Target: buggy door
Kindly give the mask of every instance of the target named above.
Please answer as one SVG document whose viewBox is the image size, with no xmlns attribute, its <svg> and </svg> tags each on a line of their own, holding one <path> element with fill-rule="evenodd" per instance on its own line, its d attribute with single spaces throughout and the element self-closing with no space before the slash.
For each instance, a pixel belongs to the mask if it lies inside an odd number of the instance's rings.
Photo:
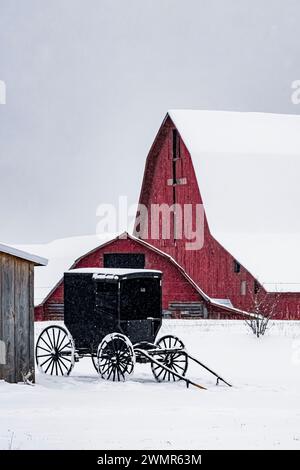
<svg viewBox="0 0 300 470">
<path fill-rule="evenodd" d="M 161 323 L 161 280 L 157 277 L 143 277 L 135 278 L 127 278 L 121 282 L 120 301 L 120 318 L 122 330 L 134 343 L 144 341 L 153 342 Z"/>
<path fill-rule="evenodd" d="M 107 334 L 112 333 L 119 330 L 118 325 L 119 325 L 118 320 L 119 301 L 118 300 L 118 282 L 114 281 L 107 280 L 95 281 L 96 287 L 95 292 L 96 296 L 95 300 L 96 308 L 96 320 L 100 330 L 101 330 L 101 336 L 103 337 Z"/>
</svg>

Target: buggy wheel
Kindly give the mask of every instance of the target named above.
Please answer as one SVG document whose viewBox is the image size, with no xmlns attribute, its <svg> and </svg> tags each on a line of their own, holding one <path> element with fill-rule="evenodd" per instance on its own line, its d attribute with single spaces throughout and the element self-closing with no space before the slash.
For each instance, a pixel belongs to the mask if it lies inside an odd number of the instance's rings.
<svg viewBox="0 0 300 470">
<path fill-rule="evenodd" d="M 98 363 L 97 354 L 95 353 L 91 353 L 91 359 L 94 367 L 97 372 L 98 372 Z"/>
<path fill-rule="evenodd" d="M 163 366 L 167 367 L 178 374 L 185 376 L 188 366 L 188 357 L 185 351 L 185 347 L 183 342 L 178 338 L 172 335 L 166 335 L 159 339 L 156 343 L 156 347 L 163 350 L 161 354 L 157 353 L 157 361 L 161 363 Z M 170 372 L 165 370 L 164 368 L 154 363 L 151 363 L 151 368 L 154 376 L 157 381 L 176 381 L 181 380 Z M 165 350 L 169 350 L 174 348 L 175 352 L 165 352 Z"/>
<path fill-rule="evenodd" d="M 135 354 L 131 341 L 125 336 L 118 333 L 113 333 L 104 337 L 98 348 L 97 356 L 98 372 L 101 376 L 103 378 L 107 380 L 118 381 L 125 381 L 133 371 L 135 362 Z"/>
<path fill-rule="evenodd" d="M 74 342 L 70 334 L 65 328 L 58 326 L 49 326 L 42 331 L 37 341 L 35 352 L 37 365 L 40 372 L 46 374 L 61 376 L 69 375 L 74 366 L 75 360 L 75 347 Z"/>
</svg>

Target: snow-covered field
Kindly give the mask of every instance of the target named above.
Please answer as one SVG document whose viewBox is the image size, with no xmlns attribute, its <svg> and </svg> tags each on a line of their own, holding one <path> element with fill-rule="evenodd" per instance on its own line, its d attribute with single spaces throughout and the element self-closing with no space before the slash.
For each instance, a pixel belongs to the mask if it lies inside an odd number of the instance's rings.
<svg viewBox="0 0 300 470">
<path fill-rule="evenodd" d="M 207 392 L 191 387 L 187 389 L 184 383 L 159 384 L 154 381 L 149 365 L 137 365 L 132 379 L 125 383 L 105 382 L 98 377 L 89 359 L 77 363 L 70 377 L 56 378 L 37 375 L 37 383 L 33 387 L 21 384 L 15 385 L 0 382 L 0 449 L 161 449 L 244 449 L 281 448 L 300 449 L 300 322 L 276 322 L 264 338 L 256 339 L 241 321 L 169 321 L 164 322 L 160 335 L 170 333 L 182 338 L 190 352 L 206 363 L 234 385 L 231 389 L 223 385 L 215 386 L 215 380 L 200 368 L 190 367 L 189 376 L 199 383 L 208 387 Z M 37 334 L 42 324 L 36 324 Z"/>
</svg>

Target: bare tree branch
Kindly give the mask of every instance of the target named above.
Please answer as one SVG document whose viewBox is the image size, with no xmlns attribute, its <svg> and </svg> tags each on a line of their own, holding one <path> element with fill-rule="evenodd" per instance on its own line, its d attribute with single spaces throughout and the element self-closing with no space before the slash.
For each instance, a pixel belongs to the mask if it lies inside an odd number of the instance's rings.
<svg viewBox="0 0 300 470">
<path fill-rule="evenodd" d="M 255 292 L 250 289 L 249 290 L 253 306 L 252 317 L 244 322 L 249 326 L 252 331 L 258 338 L 266 333 L 270 321 L 274 316 L 276 312 L 276 308 L 279 302 L 280 296 L 278 293 L 267 293 L 265 290 L 261 289 Z"/>
</svg>

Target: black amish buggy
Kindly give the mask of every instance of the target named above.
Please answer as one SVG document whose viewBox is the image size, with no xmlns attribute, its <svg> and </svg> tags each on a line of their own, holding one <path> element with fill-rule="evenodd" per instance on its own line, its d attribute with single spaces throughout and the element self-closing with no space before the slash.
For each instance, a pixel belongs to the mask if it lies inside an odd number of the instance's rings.
<svg viewBox="0 0 300 470">
<path fill-rule="evenodd" d="M 114 381 L 123 381 L 133 372 L 135 363 L 150 363 L 156 381 L 172 381 L 183 380 L 188 384 L 203 388 L 185 377 L 189 359 L 197 363 L 227 384 L 222 378 L 186 352 L 183 342 L 172 334 L 156 339 L 162 323 L 162 273 L 156 270 L 136 269 L 82 268 L 68 271 L 64 276 L 64 321 L 65 327 L 57 325 L 49 326 L 42 331 L 36 343 L 36 360 L 39 370 L 43 373 L 54 375 L 69 375 L 77 361 L 84 357 L 91 357 L 95 368 L 102 378 Z"/>
</svg>

